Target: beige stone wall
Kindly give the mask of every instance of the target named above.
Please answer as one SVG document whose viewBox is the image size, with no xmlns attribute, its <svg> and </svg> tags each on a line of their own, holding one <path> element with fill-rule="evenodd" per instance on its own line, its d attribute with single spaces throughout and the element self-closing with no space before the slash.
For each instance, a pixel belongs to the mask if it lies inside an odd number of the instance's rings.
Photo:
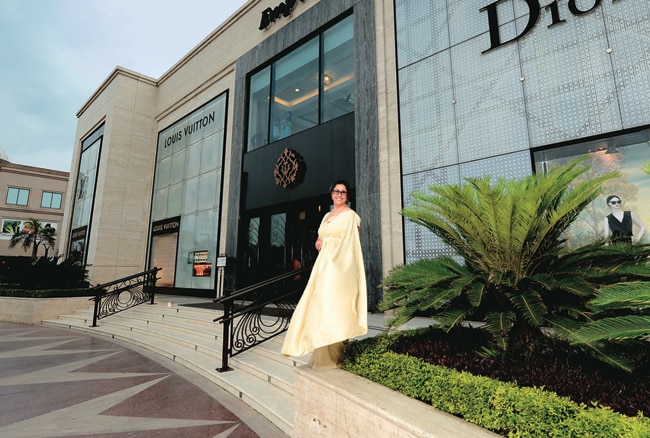
<svg viewBox="0 0 650 438">
<path fill-rule="evenodd" d="M 382 231 L 382 259 L 383 275 L 387 275 L 394 266 L 404 263 L 403 248 L 403 236 L 402 217 L 399 213 L 402 207 L 400 140 L 398 118 L 394 116 L 398 113 L 398 92 L 397 65 L 395 41 L 394 9 L 392 0 L 375 1 L 377 53 L 377 75 L 378 113 L 380 168 L 381 203 Z"/>
<path fill-rule="evenodd" d="M 451 415 L 438 410 L 426 404 L 398 393 L 388 388 L 339 369 L 329 370 L 315 370 L 303 366 L 296 368 L 294 378 L 294 414 L 293 437 L 388 437 L 411 438 L 419 437 L 436 438 L 460 437 L 465 438 L 490 438 L 498 435 Z"/>
<path fill-rule="evenodd" d="M 76 173 L 82 140 L 105 122 L 104 138 L 102 147 L 87 257 L 89 275 L 92 283 L 102 283 L 139 272 L 144 269 L 156 147 L 154 113 L 157 96 L 155 80 L 118 68 L 104 84 L 101 89 L 80 112 L 73 162 L 73 167 Z M 71 180 L 68 189 L 73 194 L 76 181 Z M 72 204 L 68 203 L 65 211 L 71 214 Z M 67 242 L 68 229 L 64 234 Z"/>
<path fill-rule="evenodd" d="M 88 297 L 70 298 L 26 298 L 0 297 L 0 321 L 34 325 L 40 323 L 45 320 L 55 319 L 60 315 L 70 314 L 75 310 L 88 309 L 92 309 L 93 303 Z"/>
</svg>

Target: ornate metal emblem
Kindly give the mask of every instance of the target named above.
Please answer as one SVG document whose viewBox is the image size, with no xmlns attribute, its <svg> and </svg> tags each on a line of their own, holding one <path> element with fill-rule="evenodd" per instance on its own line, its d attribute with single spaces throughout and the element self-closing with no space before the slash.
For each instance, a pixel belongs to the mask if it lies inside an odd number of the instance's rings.
<svg viewBox="0 0 650 438">
<path fill-rule="evenodd" d="M 275 166 L 274 170 L 275 184 L 286 189 L 295 187 L 301 183 L 304 178 L 305 168 L 305 164 L 303 159 L 298 152 L 286 147 L 279 157 Z"/>
</svg>

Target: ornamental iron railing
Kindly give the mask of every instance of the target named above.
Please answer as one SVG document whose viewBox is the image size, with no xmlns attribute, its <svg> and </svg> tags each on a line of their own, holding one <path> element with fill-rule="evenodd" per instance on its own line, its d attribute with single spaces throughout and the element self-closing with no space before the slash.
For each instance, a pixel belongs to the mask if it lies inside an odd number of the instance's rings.
<svg viewBox="0 0 650 438">
<path fill-rule="evenodd" d="M 236 291 L 231 294 L 223 296 L 213 301 L 223 305 L 223 316 L 212 320 L 223 325 L 223 336 L 222 365 L 217 370 L 221 372 L 231 370 L 228 364 L 229 357 L 233 357 L 286 331 L 297 303 L 305 287 L 304 279 L 308 278 L 310 268 L 298 269 Z"/>
<path fill-rule="evenodd" d="M 94 310 L 92 327 L 96 327 L 99 320 L 144 303 L 148 302 L 154 305 L 155 287 L 157 279 L 157 273 L 163 268 L 153 268 L 153 269 L 136 274 L 106 283 L 98 285 L 93 288 L 95 295 L 91 300 L 94 300 Z"/>
</svg>

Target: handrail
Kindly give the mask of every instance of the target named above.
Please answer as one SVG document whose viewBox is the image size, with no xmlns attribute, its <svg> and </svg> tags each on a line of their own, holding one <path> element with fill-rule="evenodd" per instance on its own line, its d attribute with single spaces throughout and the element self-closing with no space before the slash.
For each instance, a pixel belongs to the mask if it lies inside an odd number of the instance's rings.
<svg viewBox="0 0 650 438">
<path fill-rule="evenodd" d="M 153 269 L 119 279 L 103 284 L 99 284 L 92 288 L 95 292 L 95 296 L 89 300 L 94 300 L 93 322 L 91 327 L 96 327 L 98 320 L 146 302 L 154 305 L 155 287 L 157 279 L 157 274 L 162 268 L 153 268 Z"/>
<path fill-rule="evenodd" d="M 298 292 L 304 290 L 301 288 L 299 289 L 295 289 L 285 294 L 275 298 L 274 301 L 271 301 L 259 304 L 255 303 L 243 308 L 229 316 L 225 315 L 225 314 L 213 320 L 213 322 L 223 323 L 226 321 L 231 321 L 241 316 L 254 311 L 264 308 L 268 304 L 273 302 L 277 300 L 281 300 L 292 296 Z"/>
<path fill-rule="evenodd" d="M 310 271 L 310 268 L 302 268 L 297 270 L 288 272 L 252 285 L 250 285 L 234 292 L 233 294 L 225 295 L 221 297 L 215 299 L 214 302 L 222 304 L 226 301 L 230 301 L 238 299 L 242 296 L 246 295 L 252 291 L 257 290 L 261 288 L 275 283 L 285 279 L 297 276 Z"/>
<path fill-rule="evenodd" d="M 224 314 L 212 321 L 223 325 L 222 364 L 217 370 L 221 372 L 232 370 L 228 365 L 228 357 L 233 357 L 286 331 L 297 302 L 297 298 L 304 290 L 304 281 L 297 282 L 296 279 L 307 278 L 311 268 L 303 268 L 291 271 L 249 286 L 214 300 L 224 306 Z M 292 279 L 290 284 L 284 284 L 288 279 Z M 269 288 L 273 293 L 264 294 Z M 278 294 L 278 288 L 284 289 Z"/>
</svg>

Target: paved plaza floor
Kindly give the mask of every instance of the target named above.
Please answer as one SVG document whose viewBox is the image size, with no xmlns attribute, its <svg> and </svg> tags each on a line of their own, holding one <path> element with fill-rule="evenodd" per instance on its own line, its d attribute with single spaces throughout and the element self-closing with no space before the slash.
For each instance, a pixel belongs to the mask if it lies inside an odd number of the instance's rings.
<svg viewBox="0 0 650 438">
<path fill-rule="evenodd" d="M 134 346 L 76 331 L 4 322 L 0 322 L 0 437 L 14 438 L 77 437 L 157 437 L 162 438 L 241 437 L 286 438 L 286 434 L 243 402 L 207 379 L 168 359 Z"/>
</svg>

